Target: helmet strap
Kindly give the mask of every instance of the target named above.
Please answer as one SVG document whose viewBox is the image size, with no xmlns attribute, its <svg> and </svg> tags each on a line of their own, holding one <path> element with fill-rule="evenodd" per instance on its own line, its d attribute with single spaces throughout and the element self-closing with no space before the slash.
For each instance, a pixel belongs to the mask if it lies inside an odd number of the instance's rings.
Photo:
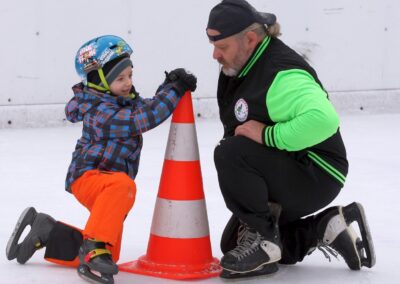
<svg viewBox="0 0 400 284">
<path fill-rule="evenodd" d="M 87 86 L 91 88 L 95 89 L 102 92 L 109 93 L 110 93 L 110 88 L 105 78 L 103 70 L 101 68 L 97 70 L 99 75 L 100 81 L 101 79 L 101 84 L 99 85 L 95 84 L 91 82 L 87 82 Z"/>
<path fill-rule="evenodd" d="M 104 75 L 104 73 L 101 67 L 100 69 L 99 67 L 98 72 L 101 82 L 105 88 L 106 90 L 110 90 L 110 88 L 108 84 Z"/>
<path fill-rule="evenodd" d="M 109 93 L 110 93 L 110 91 L 106 89 L 106 88 L 95 84 L 90 82 L 88 82 L 87 85 L 89 87 L 97 90 L 102 92 Z"/>
</svg>

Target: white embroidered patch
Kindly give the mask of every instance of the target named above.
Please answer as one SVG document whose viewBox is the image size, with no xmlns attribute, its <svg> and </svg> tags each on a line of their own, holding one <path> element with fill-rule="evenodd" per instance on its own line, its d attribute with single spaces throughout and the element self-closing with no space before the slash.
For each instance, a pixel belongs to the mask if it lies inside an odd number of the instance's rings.
<svg viewBox="0 0 400 284">
<path fill-rule="evenodd" d="M 238 100 L 235 105 L 234 110 L 236 118 L 238 121 L 243 122 L 247 119 L 248 115 L 248 105 L 246 101 L 242 98 Z"/>
</svg>

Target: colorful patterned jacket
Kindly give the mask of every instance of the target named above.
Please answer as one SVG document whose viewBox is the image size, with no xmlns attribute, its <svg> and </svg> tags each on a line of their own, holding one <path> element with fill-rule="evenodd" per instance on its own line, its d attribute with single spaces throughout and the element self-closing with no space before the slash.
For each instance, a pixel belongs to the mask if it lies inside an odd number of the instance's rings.
<svg viewBox="0 0 400 284">
<path fill-rule="evenodd" d="M 144 99 L 137 94 L 134 99 L 114 96 L 88 88 L 81 83 L 73 86 L 74 97 L 67 104 L 65 108 L 66 118 L 73 123 L 83 121 L 83 127 L 82 136 L 77 142 L 68 171 L 66 179 L 66 190 L 71 192 L 71 184 L 88 170 L 97 169 L 108 171 L 121 171 L 127 173 L 131 178 L 135 179 L 138 169 L 143 140 L 142 133 L 156 127 L 169 117 L 178 104 L 181 96 L 168 84 L 161 85 L 152 99 Z"/>
</svg>

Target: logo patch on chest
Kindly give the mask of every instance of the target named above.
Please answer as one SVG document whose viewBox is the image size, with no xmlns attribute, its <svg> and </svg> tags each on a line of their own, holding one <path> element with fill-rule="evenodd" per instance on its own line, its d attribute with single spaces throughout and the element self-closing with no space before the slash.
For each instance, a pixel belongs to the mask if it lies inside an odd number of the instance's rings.
<svg viewBox="0 0 400 284">
<path fill-rule="evenodd" d="M 236 119 L 240 122 L 244 122 L 247 119 L 248 115 L 248 105 L 246 101 L 242 98 L 236 102 L 234 109 Z"/>
</svg>

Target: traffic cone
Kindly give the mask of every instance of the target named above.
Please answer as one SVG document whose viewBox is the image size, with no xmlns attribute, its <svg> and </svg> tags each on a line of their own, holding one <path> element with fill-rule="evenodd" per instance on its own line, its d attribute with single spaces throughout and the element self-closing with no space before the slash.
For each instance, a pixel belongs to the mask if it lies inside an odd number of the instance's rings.
<svg viewBox="0 0 400 284">
<path fill-rule="evenodd" d="M 172 279 L 197 279 L 218 276 L 222 270 L 217 259 L 212 256 L 208 222 L 203 188 L 196 131 L 195 127 L 191 95 L 188 91 L 182 98 L 173 114 L 156 204 L 153 217 L 150 236 L 146 255 L 141 256 L 138 260 L 119 265 L 121 271 Z"/>
</svg>

